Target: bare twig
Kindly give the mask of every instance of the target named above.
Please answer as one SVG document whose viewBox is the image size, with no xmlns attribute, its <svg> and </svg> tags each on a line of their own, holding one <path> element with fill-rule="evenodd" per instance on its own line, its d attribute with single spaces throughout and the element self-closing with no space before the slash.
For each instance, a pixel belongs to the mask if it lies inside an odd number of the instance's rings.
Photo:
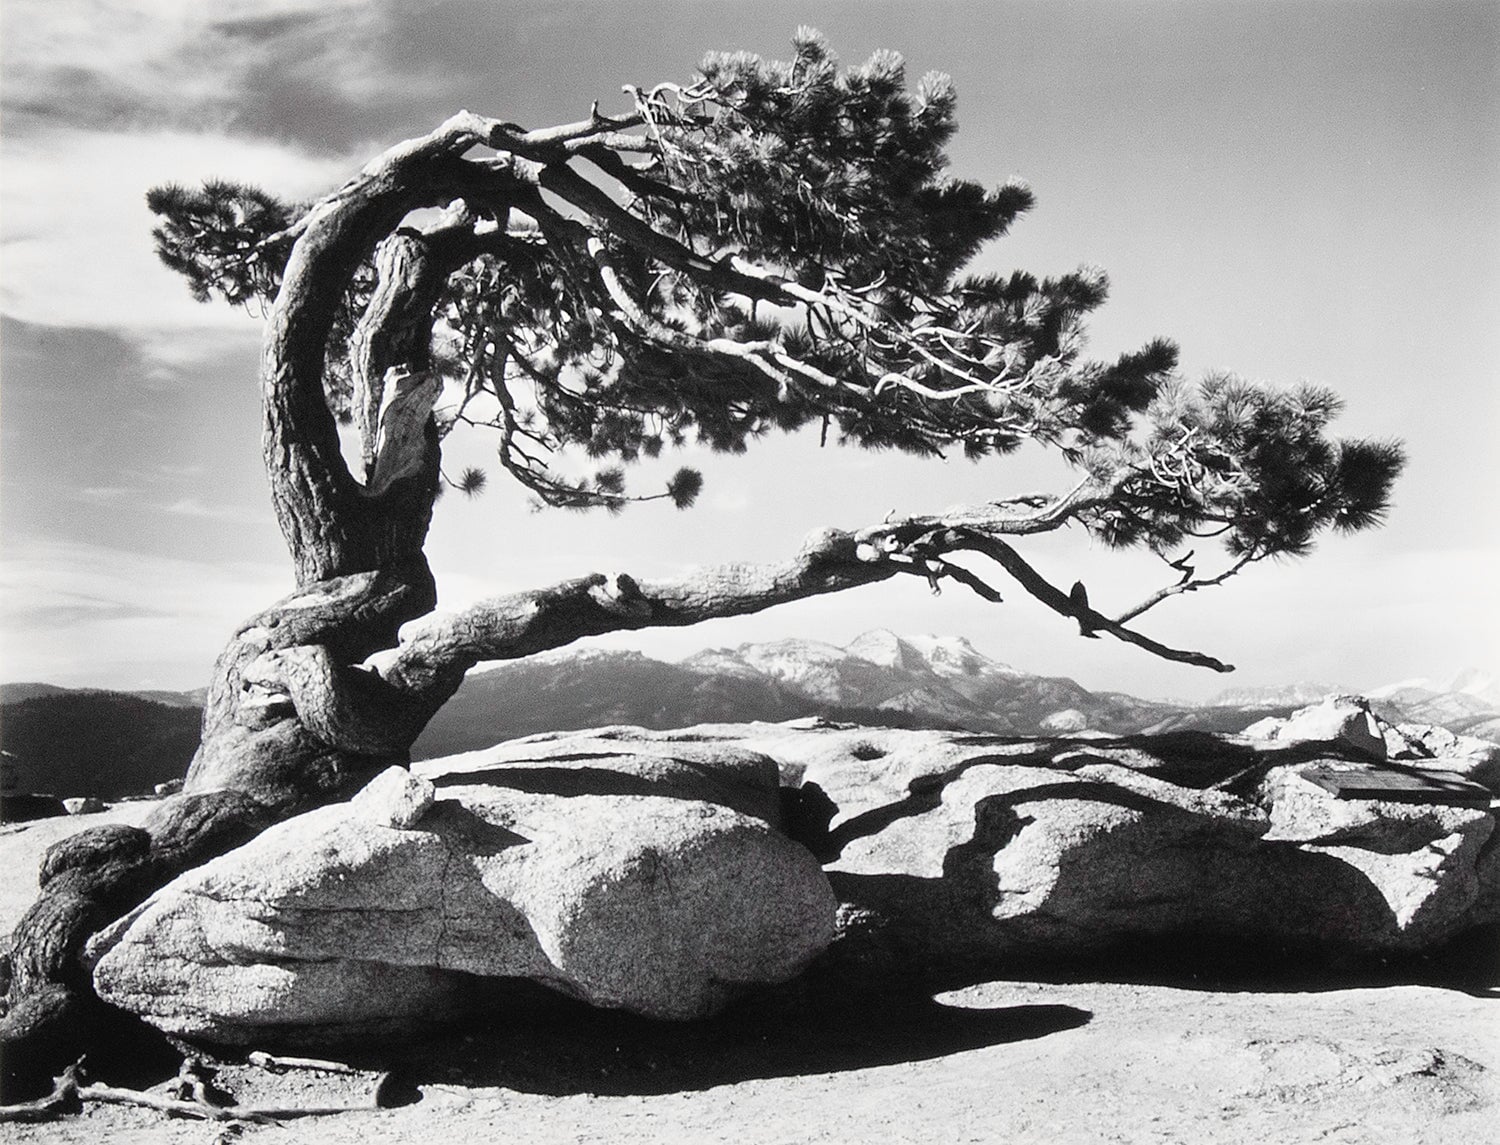
<svg viewBox="0 0 1500 1145">
<path fill-rule="evenodd" d="M 166 1096 L 136 1089 L 84 1082 L 83 1058 L 78 1060 L 55 1079 L 52 1093 L 35 1101 L 0 1107 L 0 1122 L 45 1122 L 79 1112 L 84 1102 L 134 1106 L 167 1114 L 219 1122 L 258 1124 L 274 1124 L 296 1118 L 368 1111 L 380 1108 L 378 1092 L 385 1079 L 384 1074 L 376 1083 L 376 1097 L 366 1104 L 312 1107 L 271 1107 L 222 1105 L 212 1101 L 208 1085 L 196 1063 L 186 1061 L 178 1079 L 194 1096 L 190 1098 Z M 360 1072 L 340 1063 L 297 1058 L 275 1058 L 267 1054 L 251 1054 L 279 1067 L 316 1069 L 326 1072 L 355 1074 Z"/>
<path fill-rule="evenodd" d="M 1263 555 L 1253 551 L 1244 555 L 1224 572 L 1211 578 L 1193 578 L 1190 572 L 1177 582 L 1158 590 L 1139 604 L 1115 617 L 1115 623 L 1122 624 L 1142 614 L 1164 600 L 1176 595 L 1221 584 Z"/>
<path fill-rule="evenodd" d="M 361 1071 L 345 1063 L 328 1060 L 290 1056 L 280 1056 L 261 1051 L 253 1051 L 247 1055 L 247 1063 L 274 1073 L 281 1073 L 296 1069 L 348 1075 L 358 1075 Z"/>
<path fill-rule="evenodd" d="M 1143 648 L 1161 658 L 1208 668 L 1220 672 L 1233 672 L 1233 666 L 1203 653 L 1171 648 L 1134 631 L 1086 606 L 1080 606 L 1039 574 L 1011 547 L 997 538 L 976 535 L 964 546 L 994 558 L 1033 596 L 1055 612 L 1078 619 L 1088 630 L 1108 633 L 1123 641 Z"/>
</svg>

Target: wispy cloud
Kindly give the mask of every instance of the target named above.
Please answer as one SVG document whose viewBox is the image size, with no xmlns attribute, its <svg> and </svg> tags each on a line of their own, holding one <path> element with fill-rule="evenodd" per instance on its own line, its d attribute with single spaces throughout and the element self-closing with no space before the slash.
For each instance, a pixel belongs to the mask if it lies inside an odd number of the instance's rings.
<svg viewBox="0 0 1500 1145">
<path fill-rule="evenodd" d="M 0 619 L 6 635 L 0 657 L 0 678 L 123 686 L 196 686 L 204 682 L 211 663 L 234 625 L 292 589 L 290 570 L 281 566 L 172 559 L 92 544 L 55 541 L 10 544 L 0 564 Z"/>
<path fill-rule="evenodd" d="M 259 326 L 254 317 L 221 305 L 198 305 L 183 284 L 156 260 L 151 233 L 154 221 L 143 200 L 147 188 L 165 182 L 197 183 L 210 176 L 251 181 L 289 198 L 307 197 L 337 184 L 349 171 L 349 162 L 313 156 L 297 149 L 265 141 L 232 140 L 225 136 L 158 130 L 125 134 L 89 129 L 67 129 L 48 137 L 5 137 L 0 172 L 0 195 L 6 207 L 0 219 L 0 252 L 6 271 L 0 286 L 0 309 L 22 320 L 41 324 L 138 330 L 166 353 L 174 340 L 160 336 L 162 329 L 229 329 L 251 337 Z"/>
<path fill-rule="evenodd" d="M 98 504 L 115 503 L 135 495 L 135 490 L 125 486 L 87 486 L 79 489 L 76 494 L 77 498 L 82 501 Z"/>
<path fill-rule="evenodd" d="M 200 384 L 204 378 L 223 374 L 226 363 L 240 356 L 253 364 L 261 339 L 261 323 L 258 315 L 248 315 L 219 304 L 194 305 L 194 318 L 216 318 L 230 325 L 176 326 L 141 326 L 119 330 L 140 357 L 144 383 L 149 387 L 165 390 Z M 175 286 L 181 282 L 162 265 L 154 263 L 153 270 Z"/>
<path fill-rule="evenodd" d="M 161 512 L 171 515 L 243 524 L 269 525 L 275 523 L 268 508 L 261 507 L 253 508 L 234 505 L 207 505 L 199 498 L 189 497 L 161 506 Z"/>
<path fill-rule="evenodd" d="M 373 68 L 361 67 L 385 22 L 385 5 L 361 0 L 224 0 L 210 5 L 188 0 L 6 0 L 5 13 L 6 128 L 24 133 L 65 124 L 119 130 L 146 124 L 229 131 L 250 107 L 271 94 L 259 86 L 268 70 L 281 70 L 336 97 L 356 101 L 380 81 Z"/>
<path fill-rule="evenodd" d="M 239 525 L 249 525 L 274 528 L 275 520 L 268 502 L 249 505 L 230 502 L 210 503 L 195 495 L 162 500 L 163 486 L 180 487 L 185 481 L 202 475 L 202 466 L 168 466 L 151 472 L 125 471 L 122 476 L 136 480 L 130 485 L 94 486 L 80 488 L 71 494 L 71 500 L 84 505 L 128 507 L 133 513 L 154 514 Z"/>
<path fill-rule="evenodd" d="M 5 133 L 0 138 L 0 251 L 5 267 L 0 308 L 15 318 L 52 325 L 137 331 L 150 363 L 148 381 L 170 381 L 172 367 L 197 348 L 183 345 L 183 329 L 255 335 L 257 318 L 219 305 L 195 305 L 182 283 L 155 260 L 144 194 L 152 186 L 172 181 L 192 185 L 214 177 L 254 183 L 285 199 L 307 199 L 339 184 L 368 155 L 370 126 L 361 132 L 361 108 L 403 99 L 426 84 L 419 74 L 394 74 L 375 57 L 395 4 L 362 0 L 150 0 L 9 0 L 1 7 Z"/>
</svg>

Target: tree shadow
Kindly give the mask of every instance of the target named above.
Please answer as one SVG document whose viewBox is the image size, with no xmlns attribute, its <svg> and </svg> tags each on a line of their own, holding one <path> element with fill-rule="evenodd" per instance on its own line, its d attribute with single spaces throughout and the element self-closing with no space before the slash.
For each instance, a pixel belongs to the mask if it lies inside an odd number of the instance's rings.
<svg viewBox="0 0 1500 1145">
<path fill-rule="evenodd" d="M 1424 951 L 1361 949 L 1342 939 L 1343 919 L 1365 919 L 1370 932 L 1396 928 L 1394 909 L 1364 873 L 1335 857 L 1260 837 L 1265 830 L 1245 821 L 1187 823 L 1180 832 L 1156 833 L 1164 818 L 1199 816 L 1175 803 L 1105 781 L 1057 775 L 1090 763 L 1113 764 L 1190 789 L 1219 791 L 1250 800 L 1273 768 L 1317 761 L 1371 762 L 1331 744 L 1301 743 L 1272 748 L 1229 743 L 1210 733 L 1187 731 L 1161 736 L 1042 741 L 969 736 L 968 746 L 1012 749 L 983 752 L 910 782 L 904 795 L 840 822 L 838 805 L 813 782 L 785 795 L 788 827 L 825 863 L 836 862 L 850 844 L 940 806 L 946 788 L 974 767 L 991 764 L 1037 770 L 1033 784 L 975 799 L 972 836 L 947 850 L 941 879 L 898 873 L 829 872 L 847 917 L 837 957 L 878 976 L 919 981 L 932 992 L 1003 978 L 1048 982 L 1109 981 L 1195 989 L 1292 992 L 1415 984 L 1441 987 L 1481 997 L 1500 997 L 1500 926 L 1483 927 Z M 1022 804 L 1083 799 L 1140 813 L 1136 824 L 1111 829 L 1110 853 L 1091 863 L 1083 853 L 1064 865 L 1047 899 L 1061 907 L 1008 918 L 994 915 L 1001 898 L 993 863 L 1030 822 Z M 1101 911 L 1134 917 L 1108 940 L 1072 922 L 1067 902 L 1093 900 Z M 1243 880 L 1244 865 L 1214 863 L 1219 852 L 1256 852 L 1252 884 Z M 1384 770 L 1423 778 L 1418 763 L 1382 762 Z M 1214 930 L 1225 917 L 1248 920 L 1237 934 Z M 1439 790 L 1429 802 L 1462 805 Z M 1142 749 L 1139 756 L 1121 757 L 1117 749 Z M 868 921 L 850 928 L 849 915 Z"/>
<path fill-rule="evenodd" d="M 865 931 L 847 930 L 825 957 L 829 973 L 863 977 L 873 992 L 881 982 L 934 994 L 998 980 L 1052 984 L 1117 983 L 1214 992 L 1305 993 L 1415 985 L 1454 991 L 1475 997 L 1500 999 L 1500 922 L 1477 926 L 1425 951 L 1364 951 L 1334 946 L 1315 938 L 1225 933 L 1204 927 L 1119 935 L 1090 949 L 1064 952 L 1062 944 L 1009 931 L 1005 924 L 982 918 L 979 905 L 944 887 L 942 880 L 903 875 L 835 875 L 831 876 L 841 898 L 874 920 Z M 953 922 L 966 927 L 973 942 L 951 941 L 943 958 L 933 958 L 925 931 Z M 1374 894 L 1329 859 L 1318 871 L 1346 881 L 1352 894 Z M 1382 902 L 1366 902 L 1366 909 L 1389 908 Z M 899 912 L 899 923 L 886 911 Z"/>
<path fill-rule="evenodd" d="M 457 800 L 438 799 L 426 813 L 422 825 L 424 829 L 462 840 L 464 849 L 471 854 L 485 856 L 495 855 L 508 848 L 532 842 L 527 837 L 509 829 L 489 822 Z"/>
<path fill-rule="evenodd" d="M 635 795 L 680 795 L 649 777 L 603 767 L 546 765 L 540 766 L 507 763 L 470 771 L 450 773 L 434 778 L 432 782 L 436 788 L 477 785 L 490 786 L 534 794 L 554 795 L 559 797 Z"/>
<path fill-rule="evenodd" d="M 991 1046 L 1039 1038 L 1085 1025 L 1093 1014 L 1073 1006 L 1043 1004 L 980 1008 L 941 1004 L 919 988 L 885 986 L 877 992 L 813 975 L 786 986 L 759 991 L 712 1018 L 693 1022 L 663 1022 L 594 1007 L 517 983 L 498 1018 L 438 1039 L 408 1044 L 395 1071 L 400 1089 L 414 1098 L 420 1085 L 440 1083 L 498 1087 L 546 1095 L 646 1095 L 696 1091 L 750 1080 L 839 1072 L 927 1060 Z"/>
<path fill-rule="evenodd" d="M 1273 749 L 1226 741 L 1211 733 L 1188 730 L 1157 735 L 1133 735 L 1107 738 L 1042 740 L 1017 737 L 979 736 L 959 737 L 952 742 L 959 746 L 1015 748 L 1026 744 L 1031 750 L 984 753 L 963 759 L 944 770 L 911 779 L 904 797 L 850 818 L 804 842 L 818 854 L 836 858 L 851 841 L 880 832 L 898 820 L 921 814 L 939 806 L 945 789 L 975 767 L 993 765 L 1070 773 L 1088 762 L 1124 766 L 1144 776 L 1160 779 L 1190 790 L 1216 790 L 1243 798 L 1251 797 L 1269 772 L 1279 767 L 1325 759 L 1370 764 L 1369 758 L 1331 743 L 1300 742 Z M 802 785 L 808 799 L 827 801 L 830 824 L 838 809 L 815 782 Z M 1420 768 L 1398 763 L 1382 763 L 1384 768 L 1419 775 Z M 1139 752 L 1133 759 L 1121 759 L 1104 753 L 1112 751 Z"/>
<path fill-rule="evenodd" d="M 1474 928 L 1431 950 L 1376 954 L 1333 950 L 1310 943 L 1247 942 L 1241 937 L 1198 933 L 1128 939 L 1095 957 L 1045 965 L 1034 960 L 1019 969 L 1029 980 L 1049 983 L 1116 982 L 1218 992 L 1279 993 L 1309 993 L 1402 986 L 1423 986 L 1463 993 L 1478 998 L 1500 1000 L 1500 923 Z"/>
<path fill-rule="evenodd" d="M 480 786 L 562 798 L 593 796 L 646 796 L 694 801 L 713 801 L 752 816 L 763 817 L 775 807 L 775 796 L 751 783 L 740 782 L 697 761 L 670 756 L 651 757 L 647 762 L 648 770 L 638 773 L 621 766 L 620 756 L 603 753 L 579 753 L 536 760 L 514 760 L 433 776 L 433 786 L 440 791 L 446 788 Z M 610 766 L 591 766 L 587 761 L 597 759 L 612 761 Z M 662 774 L 656 769 L 671 769 L 679 774 Z"/>
</svg>

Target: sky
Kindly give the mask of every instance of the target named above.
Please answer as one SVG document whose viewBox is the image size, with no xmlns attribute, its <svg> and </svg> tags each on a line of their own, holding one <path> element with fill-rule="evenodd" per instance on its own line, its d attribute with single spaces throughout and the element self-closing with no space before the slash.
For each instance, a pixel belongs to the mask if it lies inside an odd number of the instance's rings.
<svg viewBox="0 0 1500 1145">
<path fill-rule="evenodd" d="M 1309 559 L 1258 566 L 1220 588 L 1169 600 L 1136 622 L 1148 635 L 1238 664 L 1232 677 L 1163 662 L 1113 640 L 1088 640 L 1016 589 L 1002 606 L 911 578 L 688 629 L 614 636 L 593 643 L 661 656 L 794 636 L 845 643 L 867 629 L 958 635 L 1014 667 L 1144 696 L 1202 699 L 1222 689 L 1308 680 L 1355 688 L 1500 666 L 1500 449 L 1500 5 L 1442 0 L 837 2 L 386 0 L 3 0 L 0 32 L 0 679 L 128 688 L 197 688 L 234 625 L 292 588 L 291 566 L 273 520 L 259 453 L 258 316 L 193 302 L 181 282 L 153 259 L 144 191 L 156 183 L 234 177 L 297 200 L 331 189 L 390 144 L 428 131 L 460 107 L 536 127 L 622 107 L 621 84 L 689 79 L 706 50 L 743 49 L 782 58 L 799 23 L 818 27 L 847 64 L 887 47 L 904 54 L 912 81 L 930 69 L 950 73 L 960 96 L 953 172 L 991 184 L 1024 177 L 1038 203 L 978 265 L 1053 275 L 1092 263 L 1110 272 L 1111 298 L 1090 322 L 1091 352 L 1106 358 L 1164 334 L 1180 344 L 1185 375 L 1221 368 L 1280 385 L 1314 380 L 1344 395 L 1340 435 L 1405 439 L 1410 459 L 1384 530 L 1324 540 Z M 789 556 L 808 531 L 1068 485 L 1065 473 L 1046 455 L 938 463 L 827 447 L 803 434 L 767 440 L 736 459 L 687 450 L 660 463 L 699 465 L 708 481 L 694 510 L 642 504 L 616 517 L 535 512 L 497 476 L 482 497 L 442 499 L 428 547 L 444 608 L 597 570 L 667 578 L 703 565 Z M 1029 543 L 1024 554 L 1058 584 L 1085 579 L 1096 608 L 1121 611 L 1163 581 L 1155 557 L 1107 552 L 1076 531 Z M 449 438 L 448 472 L 492 456 L 494 442 Z"/>
</svg>

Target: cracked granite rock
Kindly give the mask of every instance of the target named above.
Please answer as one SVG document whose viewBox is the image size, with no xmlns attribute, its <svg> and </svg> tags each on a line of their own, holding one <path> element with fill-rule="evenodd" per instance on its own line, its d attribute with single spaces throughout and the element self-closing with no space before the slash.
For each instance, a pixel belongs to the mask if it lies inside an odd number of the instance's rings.
<svg viewBox="0 0 1500 1145">
<path fill-rule="evenodd" d="M 307 1042 L 444 1020 L 478 1004 L 475 979 L 529 979 L 592 1003 L 671 1020 L 713 1014 L 747 986 L 791 979 L 832 940 L 836 901 L 815 858 L 767 821 L 776 815 L 776 768 L 767 759 L 734 749 L 551 746 L 541 743 L 451 759 L 419 781 L 378 777 L 369 796 L 311 812 L 271 828 L 253 842 L 179 878 L 93 939 L 89 952 L 99 996 L 176 1036 L 241 1045 L 280 1035 Z M 436 797 L 419 815 L 371 813 L 394 802 L 404 809 L 429 781 Z"/>
</svg>

